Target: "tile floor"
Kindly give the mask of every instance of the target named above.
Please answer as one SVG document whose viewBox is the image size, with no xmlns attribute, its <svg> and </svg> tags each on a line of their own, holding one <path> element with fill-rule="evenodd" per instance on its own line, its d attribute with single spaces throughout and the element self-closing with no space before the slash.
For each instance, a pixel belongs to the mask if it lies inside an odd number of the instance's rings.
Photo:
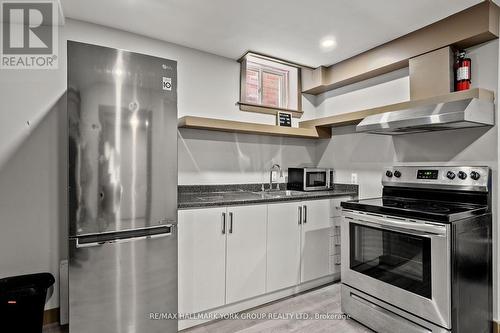
<svg viewBox="0 0 500 333">
<path fill-rule="evenodd" d="M 369 333 L 373 331 L 361 325 L 355 321 L 347 319 L 331 320 L 308 320 L 288 319 L 286 320 L 223 320 L 181 331 L 183 333 L 209 333 L 213 332 L 224 333 L 289 332 L 297 332 L 318 333 L 322 332 L 351 333 Z M 311 314 L 316 313 L 341 313 L 340 308 L 340 284 L 336 283 L 308 292 L 263 306 L 249 311 L 249 313 L 307 313 Z M 67 327 L 61 328 L 55 325 L 45 327 L 43 333 L 68 333 Z"/>
</svg>

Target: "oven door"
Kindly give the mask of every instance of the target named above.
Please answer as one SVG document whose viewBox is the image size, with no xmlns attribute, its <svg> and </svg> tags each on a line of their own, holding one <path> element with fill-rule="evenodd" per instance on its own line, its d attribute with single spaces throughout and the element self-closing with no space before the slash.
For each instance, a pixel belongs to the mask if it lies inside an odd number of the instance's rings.
<svg viewBox="0 0 500 333">
<path fill-rule="evenodd" d="M 341 254 L 342 258 L 341 275 L 342 283 L 357 289 L 417 316 L 448 329 L 451 329 L 451 299 L 450 232 L 449 225 L 420 221 L 408 220 L 372 214 L 348 211 L 344 211 L 341 232 Z"/>
<path fill-rule="evenodd" d="M 305 191 L 322 190 L 329 189 L 330 185 L 330 169 L 318 169 L 304 168 L 304 177 L 303 182 Z"/>
</svg>

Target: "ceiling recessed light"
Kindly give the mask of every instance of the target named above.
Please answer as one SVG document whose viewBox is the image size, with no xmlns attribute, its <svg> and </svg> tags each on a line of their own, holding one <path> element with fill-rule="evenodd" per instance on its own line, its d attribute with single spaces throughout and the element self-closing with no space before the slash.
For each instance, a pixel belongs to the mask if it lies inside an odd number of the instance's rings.
<svg viewBox="0 0 500 333">
<path fill-rule="evenodd" d="M 321 48 L 324 50 L 328 51 L 333 49 L 336 45 L 336 41 L 335 39 L 331 37 L 326 37 L 328 38 L 323 38 L 320 43 Z"/>
</svg>

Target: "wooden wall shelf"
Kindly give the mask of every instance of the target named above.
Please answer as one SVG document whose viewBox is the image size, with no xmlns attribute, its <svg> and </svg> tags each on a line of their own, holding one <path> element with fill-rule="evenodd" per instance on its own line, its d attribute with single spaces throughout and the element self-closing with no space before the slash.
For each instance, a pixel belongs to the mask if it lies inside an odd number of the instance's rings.
<svg viewBox="0 0 500 333">
<path fill-rule="evenodd" d="M 433 97 L 425 99 L 408 101 L 374 108 L 341 114 L 300 122 L 298 128 L 283 127 L 271 125 L 245 122 L 190 116 L 186 116 L 179 119 L 178 127 L 196 129 L 228 132 L 287 137 L 317 139 L 330 138 L 332 134 L 331 128 L 348 125 L 355 125 L 368 116 L 376 114 L 407 109 L 421 106 L 466 99 L 471 98 L 477 98 L 493 102 L 494 100 L 494 93 L 488 90 L 477 88 L 466 90 L 467 91 L 453 92 L 445 95 Z"/>
<path fill-rule="evenodd" d="M 393 111 L 395 111 L 443 102 L 447 102 L 471 98 L 477 98 L 487 100 L 493 102 L 494 98 L 494 93 L 488 90 L 477 88 L 466 90 L 467 91 L 454 92 L 444 95 L 424 99 L 408 101 L 389 105 L 363 110 L 351 112 L 305 121 L 299 123 L 300 128 L 315 128 L 317 129 L 323 127 L 328 128 L 349 125 L 355 125 L 368 116 Z"/>
<path fill-rule="evenodd" d="M 261 105 L 248 103 L 238 102 L 237 103 L 239 106 L 241 111 L 253 112 L 258 113 L 263 113 L 268 114 L 277 115 L 277 113 L 281 111 L 291 113 L 293 118 L 301 118 L 303 114 L 303 111 L 289 109 L 268 107 Z M 299 99 L 300 100 L 301 96 Z"/>
<path fill-rule="evenodd" d="M 271 125 L 226 120 L 200 117 L 190 116 L 186 116 L 179 119 L 178 127 L 183 128 L 200 129 L 205 130 L 252 134 L 301 138 L 318 139 L 331 137 L 331 128 L 297 128 L 283 127 Z"/>
</svg>

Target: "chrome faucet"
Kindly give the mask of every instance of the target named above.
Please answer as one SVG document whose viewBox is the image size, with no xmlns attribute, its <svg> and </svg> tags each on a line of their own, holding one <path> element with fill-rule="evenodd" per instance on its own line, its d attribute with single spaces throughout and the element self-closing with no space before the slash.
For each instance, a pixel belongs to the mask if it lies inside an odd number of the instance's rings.
<svg viewBox="0 0 500 333">
<path fill-rule="evenodd" d="M 270 169 L 270 174 L 269 191 L 273 190 L 272 189 L 272 183 L 273 185 L 272 175 L 273 171 L 278 170 L 279 172 L 280 177 L 283 177 L 283 172 L 279 164 L 273 164 L 271 168 Z M 279 185 L 279 183 L 277 183 L 277 185 L 276 189 L 279 190 L 280 190 Z"/>
</svg>

